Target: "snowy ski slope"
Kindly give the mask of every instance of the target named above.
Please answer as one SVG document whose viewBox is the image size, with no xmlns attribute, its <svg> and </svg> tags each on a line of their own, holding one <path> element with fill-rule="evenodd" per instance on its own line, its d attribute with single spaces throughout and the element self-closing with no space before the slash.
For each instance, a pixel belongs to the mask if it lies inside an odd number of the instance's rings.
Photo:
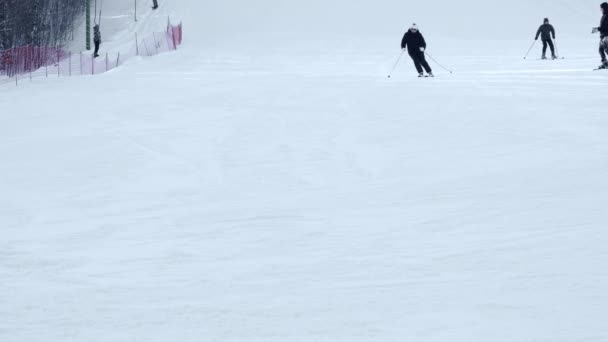
<svg viewBox="0 0 608 342">
<path fill-rule="evenodd" d="M 164 3 L 155 11 L 152 10 L 147 1 L 142 0 L 132 1 L 102 0 L 97 0 L 97 7 L 94 0 L 91 10 L 92 12 L 92 22 L 96 22 L 100 24 L 102 36 L 102 50 L 116 51 L 127 50 L 133 47 L 136 33 L 140 37 L 148 35 L 153 32 L 159 32 L 166 29 L 167 21 L 172 13 L 169 5 Z M 83 21 L 79 28 L 75 38 L 70 47 L 74 51 L 85 51 L 85 35 L 86 25 Z M 135 13 L 135 3 L 137 3 L 137 13 Z M 101 11 L 101 17 L 98 16 Z"/>
<path fill-rule="evenodd" d="M 109 44 L 121 45 L 136 30 L 146 31 L 169 16 L 184 20 L 184 49 L 147 59 L 129 61 L 124 67 L 100 76 L 41 80 L 0 88 L 0 310 L 0 341 L 14 342 L 309 341 L 534 342 L 607 341 L 608 235 L 608 118 L 603 97 L 608 73 L 590 71 L 598 64 L 597 37 L 588 33 L 600 18 L 598 1 L 432 1 L 244 1 L 160 0 L 161 12 L 142 10 L 140 24 L 107 20 Z M 404 59 L 391 81 L 385 77 L 399 53 L 401 34 L 415 20 L 429 41 L 429 53 L 456 71 L 452 76 L 435 66 L 438 78 L 417 80 L 410 61 Z M 538 46 L 528 62 L 521 59 L 543 17 L 550 16 L 558 31 L 558 47 L 565 60 L 537 61 Z M 107 16 L 127 11 L 120 0 L 105 0 Z"/>
</svg>

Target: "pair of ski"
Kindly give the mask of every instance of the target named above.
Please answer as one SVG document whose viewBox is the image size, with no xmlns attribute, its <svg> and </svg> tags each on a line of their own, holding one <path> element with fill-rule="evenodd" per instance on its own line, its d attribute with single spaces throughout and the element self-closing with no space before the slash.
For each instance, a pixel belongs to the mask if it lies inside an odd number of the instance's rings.
<svg viewBox="0 0 608 342">
<path fill-rule="evenodd" d="M 553 60 L 560 59 L 562 60 L 566 58 L 564 57 L 558 57 L 556 58 L 550 58 L 552 59 L 544 58 L 540 58 L 536 60 Z M 608 66 L 605 66 L 603 65 L 597 68 L 593 69 L 595 71 L 604 70 L 608 70 Z"/>
<path fill-rule="evenodd" d="M 608 66 L 605 66 L 603 65 L 597 68 L 593 69 L 595 71 L 604 70 L 608 70 Z M 551 59 L 551 60 L 560 59 L 562 60 L 566 58 L 564 57 L 559 57 L 555 58 Z M 537 59 L 539 60 L 543 60 L 542 57 L 541 59 Z M 545 59 L 548 60 L 550 59 Z"/>
</svg>

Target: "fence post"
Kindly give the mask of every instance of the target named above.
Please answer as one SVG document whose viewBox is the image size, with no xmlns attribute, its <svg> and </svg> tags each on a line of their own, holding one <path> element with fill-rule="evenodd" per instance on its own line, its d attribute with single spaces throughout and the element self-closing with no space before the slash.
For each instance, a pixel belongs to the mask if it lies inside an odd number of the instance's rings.
<svg viewBox="0 0 608 342">
<path fill-rule="evenodd" d="M 68 76 L 71 77 L 71 73 L 72 65 L 71 60 L 72 62 L 72 54 L 70 50 L 69 55 L 69 65 L 68 63 L 69 72 Z"/>
<path fill-rule="evenodd" d="M 29 71 L 30 81 L 32 81 L 32 72 L 33 68 L 32 64 L 34 63 L 35 57 L 35 50 L 33 50 L 31 55 L 30 62 L 30 66 Z"/>
<path fill-rule="evenodd" d="M 56 51 L 57 55 L 57 65 L 58 73 L 58 77 L 60 77 L 60 54 L 59 50 Z"/>
<path fill-rule="evenodd" d="M 96 74 L 95 73 L 95 57 L 94 59 L 93 55 L 91 55 L 92 67 L 92 75 Z"/>
<path fill-rule="evenodd" d="M 108 70 L 108 52 L 106 52 L 105 65 L 105 72 L 109 71 Z"/>
<path fill-rule="evenodd" d="M 172 26 L 171 28 L 171 32 L 173 44 L 174 50 L 177 50 L 177 46 L 176 42 L 175 31 Z"/>
<path fill-rule="evenodd" d="M 154 44 L 156 52 L 157 55 L 158 53 L 158 47 L 156 38 L 155 33 L 156 32 L 153 32 L 153 36 Z"/>
<path fill-rule="evenodd" d="M 144 46 L 146 50 L 146 55 L 149 56 L 150 56 L 147 46 L 145 38 L 143 40 Z"/>
<path fill-rule="evenodd" d="M 165 35 L 167 46 L 168 51 L 172 50 L 171 49 L 171 45 L 169 37 L 169 32 L 166 32 Z"/>
<path fill-rule="evenodd" d="M 15 56 L 15 52 L 13 48 L 10 53 L 10 64 L 8 68 L 9 72 L 8 71 L 9 77 L 12 77 L 14 74 L 14 70 L 16 61 Z"/>
<path fill-rule="evenodd" d="M 175 29 L 174 27 L 171 27 L 171 37 L 173 37 L 173 50 L 177 50 L 177 45 L 178 43 L 176 38 Z"/>
<path fill-rule="evenodd" d="M 29 70 L 27 69 L 32 69 L 30 68 L 32 67 L 28 68 L 30 60 L 31 60 L 30 55 L 29 57 L 30 51 L 30 47 L 29 44 L 26 48 L 25 52 L 24 61 L 25 66 L 23 71 L 25 72 Z"/>
<path fill-rule="evenodd" d="M 83 54 L 82 56 L 82 51 L 80 51 L 80 74 L 82 77 L 83 73 L 83 69 L 82 58 Z"/>
<path fill-rule="evenodd" d="M 16 68 L 15 67 L 15 72 L 14 74 L 15 78 L 16 86 L 18 86 L 18 81 L 19 71 L 17 63 L 18 63 L 20 59 L 19 56 L 19 50 L 17 50 L 17 56 L 14 63 Z"/>
<path fill-rule="evenodd" d="M 13 50 L 11 53 L 11 68 L 10 66 L 11 73 L 11 77 L 16 75 L 16 67 L 17 59 L 16 52 L 13 48 Z"/>
<path fill-rule="evenodd" d="M 136 48 L 136 56 L 139 56 L 139 52 L 138 39 L 137 32 L 135 32 L 135 36 Z"/>
<path fill-rule="evenodd" d="M 119 50 L 116 62 L 116 67 L 120 66 L 119 65 L 120 59 L 120 52 Z"/>
<path fill-rule="evenodd" d="M 19 51 L 17 48 L 15 51 L 15 56 L 13 64 L 14 64 L 14 73 L 15 77 L 17 77 L 19 70 L 19 63 L 20 59 L 19 56 Z"/>
</svg>

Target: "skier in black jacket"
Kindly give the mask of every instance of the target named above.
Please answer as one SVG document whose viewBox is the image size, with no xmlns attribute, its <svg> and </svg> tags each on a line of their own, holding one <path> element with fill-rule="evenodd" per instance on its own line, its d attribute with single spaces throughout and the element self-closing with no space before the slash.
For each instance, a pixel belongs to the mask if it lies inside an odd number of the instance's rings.
<svg viewBox="0 0 608 342">
<path fill-rule="evenodd" d="M 603 13 L 599 27 L 594 28 L 592 32 L 595 33 L 600 33 L 600 43 L 599 50 L 602 61 L 602 63 L 598 69 L 608 69 L 608 61 L 606 55 L 608 52 L 608 2 L 601 3 L 601 8 Z"/>
<path fill-rule="evenodd" d="M 428 77 L 434 77 L 432 70 L 425 58 L 426 43 L 424 38 L 422 34 L 420 33 L 416 24 L 413 24 L 410 28 L 405 34 L 402 40 L 401 45 L 402 50 L 405 50 L 407 46 L 408 53 L 412 59 L 420 77 L 425 76 L 423 71 L 427 71 Z"/>
<path fill-rule="evenodd" d="M 94 27 L 94 42 L 95 48 L 93 56 L 95 58 L 99 57 L 99 54 L 98 54 L 101 42 L 100 24 L 96 24 Z"/>
<path fill-rule="evenodd" d="M 546 56 L 547 47 L 549 46 L 551 50 L 552 55 L 552 59 L 556 59 L 557 57 L 555 53 L 555 48 L 552 39 L 555 40 L 555 30 L 553 26 L 549 22 L 549 18 L 544 18 L 544 24 L 540 26 L 536 34 L 535 39 L 536 41 L 541 35 L 543 46 L 542 59 L 547 59 Z"/>
</svg>

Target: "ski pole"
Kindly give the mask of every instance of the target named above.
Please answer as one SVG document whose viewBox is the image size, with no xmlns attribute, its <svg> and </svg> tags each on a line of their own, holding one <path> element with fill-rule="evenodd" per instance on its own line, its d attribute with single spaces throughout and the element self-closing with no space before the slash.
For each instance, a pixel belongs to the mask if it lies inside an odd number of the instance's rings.
<svg viewBox="0 0 608 342">
<path fill-rule="evenodd" d="M 393 67 L 390 72 L 388 76 L 388 78 L 391 78 L 392 73 L 394 72 L 400 61 L 405 51 L 406 50 L 402 50 L 402 51 Z"/>
<path fill-rule="evenodd" d="M 559 54 L 557 44 L 555 39 L 553 39 L 553 41 L 555 49 L 555 56 L 558 57 L 559 57 Z"/>
<path fill-rule="evenodd" d="M 526 59 L 534 46 L 536 42 L 536 40 L 534 40 L 534 41 L 527 52 L 523 59 Z"/>
<path fill-rule="evenodd" d="M 451 74 L 454 72 L 445 67 L 436 61 L 429 53 L 425 51 L 425 54 L 436 64 L 443 69 L 447 71 Z"/>
</svg>

